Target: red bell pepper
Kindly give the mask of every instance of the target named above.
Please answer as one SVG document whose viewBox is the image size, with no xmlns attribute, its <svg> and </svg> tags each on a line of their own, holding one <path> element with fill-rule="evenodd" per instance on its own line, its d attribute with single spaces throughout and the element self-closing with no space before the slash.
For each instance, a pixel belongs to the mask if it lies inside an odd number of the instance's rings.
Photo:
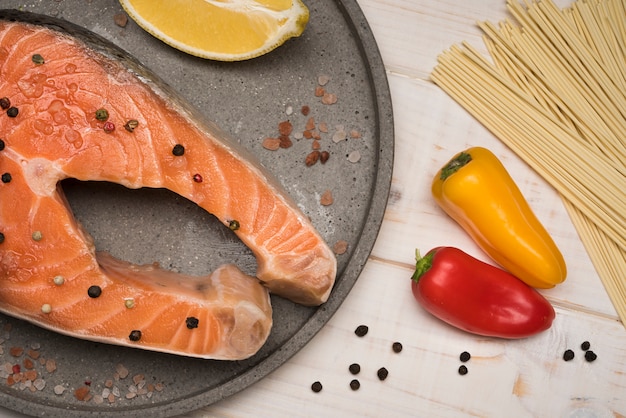
<svg viewBox="0 0 626 418">
<path fill-rule="evenodd" d="M 555 317 L 555 312 L 551 304 L 537 291 L 516 277 L 504 270 L 481 261 L 454 247 L 440 247 L 432 249 L 421 259 L 417 251 L 416 271 L 412 277 L 412 291 L 415 298 L 424 309 L 436 317 L 460 329 L 474 334 L 512 339 L 527 337 L 549 329 Z"/>
</svg>

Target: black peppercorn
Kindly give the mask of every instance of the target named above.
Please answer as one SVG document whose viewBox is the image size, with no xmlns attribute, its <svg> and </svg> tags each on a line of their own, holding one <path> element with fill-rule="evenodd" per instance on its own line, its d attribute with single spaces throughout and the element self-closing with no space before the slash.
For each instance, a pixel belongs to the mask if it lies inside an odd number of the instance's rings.
<svg viewBox="0 0 626 418">
<path fill-rule="evenodd" d="M 320 392 L 322 389 L 323 388 L 321 382 L 317 381 L 316 380 L 311 386 L 312 391 L 316 393 Z"/>
<path fill-rule="evenodd" d="M 392 349 L 395 353 L 399 353 L 402 351 L 403 347 L 401 343 L 399 342 L 394 342 L 392 345 Z"/>
<path fill-rule="evenodd" d="M 199 321 L 197 318 L 193 317 L 189 317 L 187 318 L 186 319 L 186 325 L 188 329 L 193 329 L 198 327 Z"/>
<path fill-rule="evenodd" d="M 570 349 L 566 349 L 563 355 L 563 359 L 564 361 L 568 361 L 572 360 L 575 356 L 575 353 Z"/>
<path fill-rule="evenodd" d="M 0 98 L 0 107 L 4 110 L 8 109 L 10 106 L 10 99 L 7 97 L 4 97 Z"/>
<path fill-rule="evenodd" d="M 377 372 L 377 377 L 378 375 L 379 380 L 384 381 L 388 376 L 388 371 L 385 367 L 381 367 Z"/>
<path fill-rule="evenodd" d="M 102 291 L 103 290 L 99 287 L 101 286 L 93 285 L 89 287 L 87 292 L 89 297 L 93 298 L 97 298 L 101 295 Z"/>
<path fill-rule="evenodd" d="M 1 181 L 4 183 L 10 183 L 12 179 L 12 177 L 10 173 L 3 173 L 1 177 Z"/>
<path fill-rule="evenodd" d="M 360 365 L 356 363 L 354 363 L 349 366 L 349 371 L 354 375 L 358 374 L 360 371 Z"/>
<path fill-rule="evenodd" d="M 584 341 L 580 346 L 583 351 L 586 351 L 590 349 L 590 345 L 589 341 Z"/>
<path fill-rule="evenodd" d="M 5 238 L 5 235 L 4 234 L 0 232 L 0 244 L 4 242 Z"/>
<path fill-rule="evenodd" d="M 350 388 L 355 391 L 359 389 L 360 387 L 360 382 L 356 379 L 355 379 L 350 382 Z"/>
<path fill-rule="evenodd" d="M 458 370 L 458 373 L 461 375 L 466 375 L 468 372 L 468 370 L 466 366 L 465 365 L 461 365 Z"/>
<path fill-rule="evenodd" d="M 176 144 L 173 148 L 172 150 L 172 154 L 175 156 L 180 156 L 184 155 L 185 150 L 184 146 L 180 144 Z"/>
<path fill-rule="evenodd" d="M 465 351 L 461 353 L 459 357 L 461 362 L 466 362 L 470 360 L 471 356 L 469 352 Z"/>
<path fill-rule="evenodd" d="M 32 62 L 38 65 L 41 65 L 45 63 L 45 61 L 42 55 L 38 54 L 34 54 L 32 57 Z"/>
<path fill-rule="evenodd" d="M 5 141 L 1 139 L 0 140 L 0 151 L 4 150 L 5 148 Z"/>
<path fill-rule="evenodd" d="M 368 332 L 368 327 L 365 325 L 360 325 L 356 328 L 355 333 L 358 337 L 362 337 L 366 335 Z"/>
<path fill-rule="evenodd" d="M 595 361 L 597 359 L 597 355 L 592 351 L 591 352 L 590 350 L 585 352 L 585 357 L 586 361 L 591 362 Z"/>
<path fill-rule="evenodd" d="M 128 132 L 133 132 L 135 128 L 137 128 L 139 124 L 138 120 L 132 119 L 128 121 L 127 121 L 124 127 Z"/>
<path fill-rule="evenodd" d="M 129 339 L 132 341 L 139 341 L 141 338 L 142 334 L 140 330 L 133 330 L 129 335 Z"/>
<path fill-rule="evenodd" d="M 10 107 L 7 111 L 7 116 L 12 117 L 12 118 L 17 117 L 19 113 L 19 109 L 16 107 Z"/>
</svg>

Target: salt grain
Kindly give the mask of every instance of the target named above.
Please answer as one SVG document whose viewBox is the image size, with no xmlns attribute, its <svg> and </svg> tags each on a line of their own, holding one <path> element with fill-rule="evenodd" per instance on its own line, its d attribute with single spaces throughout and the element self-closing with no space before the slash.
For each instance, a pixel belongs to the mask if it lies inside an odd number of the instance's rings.
<svg viewBox="0 0 626 418">
<path fill-rule="evenodd" d="M 359 151 L 357 150 L 350 152 L 347 157 L 348 161 L 352 163 L 356 163 L 361 160 L 361 155 Z"/>
<path fill-rule="evenodd" d="M 118 364 L 116 367 L 116 371 L 121 379 L 125 379 L 128 376 L 129 372 L 122 364 Z"/>
<path fill-rule="evenodd" d="M 329 190 L 325 190 L 320 199 L 320 204 L 324 206 L 328 206 L 332 204 L 333 203 L 333 199 L 332 192 Z"/>
<path fill-rule="evenodd" d="M 34 349 L 32 349 L 27 352 L 28 356 L 33 359 L 36 360 L 39 358 L 40 354 L 40 352 Z"/>
<path fill-rule="evenodd" d="M 322 103 L 327 105 L 331 105 L 336 103 L 337 101 L 338 100 L 336 95 L 332 93 L 324 93 L 322 97 Z"/>
<path fill-rule="evenodd" d="M 10 355 L 14 357 L 20 357 L 23 353 L 24 352 L 23 348 L 19 347 L 11 347 L 9 351 Z"/>
<path fill-rule="evenodd" d="M 263 139 L 262 146 L 266 149 L 271 151 L 275 151 L 280 148 L 281 142 L 279 138 L 268 138 L 270 137 Z"/>
<path fill-rule="evenodd" d="M 318 83 L 320 86 L 324 86 L 330 81 L 330 77 L 327 75 L 320 75 L 318 78 Z"/>
<path fill-rule="evenodd" d="M 25 358 L 23 362 L 24 367 L 27 369 L 32 369 L 34 368 L 34 364 L 32 360 L 29 358 Z"/>
<path fill-rule="evenodd" d="M 56 361 L 52 359 L 48 359 L 46 362 L 46 363 L 45 367 L 48 372 L 51 373 L 55 371 L 57 367 L 56 365 Z"/>
<path fill-rule="evenodd" d="M 333 250 L 336 255 L 340 255 L 345 253 L 346 252 L 348 247 L 348 243 L 344 240 L 338 240 L 333 247 Z"/>
<path fill-rule="evenodd" d="M 333 142 L 337 143 L 346 139 L 347 139 L 347 133 L 343 130 L 337 130 L 333 135 L 332 140 L 334 141 Z"/>
<path fill-rule="evenodd" d="M 310 117 L 307 121 L 306 125 L 305 126 L 305 130 L 310 131 L 316 128 L 315 119 L 312 117 Z"/>
<path fill-rule="evenodd" d="M 45 388 L 46 384 L 46 383 L 43 379 L 39 378 L 37 378 L 33 383 L 34 387 L 39 391 L 43 390 Z"/>
<path fill-rule="evenodd" d="M 280 135 L 288 135 L 292 133 L 293 128 L 292 124 L 288 121 L 284 121 L 279 123 L 278 128 Z"/>
<path fill-rule="evenodd" d="M 89 392 L 89 388 L 85 386 L 82 386 L 74 391 L 74 396 L 80 401 L 84 401 L 88 400 Z"/>
<path fill-rule="evenodd" d="M 122 27 L 122 28 L 126 26 L 128 22 L 128 17 L 125 13 L 119 12 L 121 13 L 116 13 L 114 16 L 114 22 L 117 26 Z"/>
<path fill-rule="evenodd" d="M 279 140 L 279 144 L 280 148 L 288 148 L 292 146 L 294 144 L 293 143 L 289 137 L 290 136 L 284 135 L 280 135 Z"/>
<path fill-rule="evenodd" d="M 291 106 L 287 106 L 285 110 L 285 114 L 288 115 L 288 116 L 293 114 L 293 107 Z"/>
<path fill-rule="evenodd" d="M 63 385 L 59 384 L 55 386 L 53 390 L 56 395 L 61 395 L 65 392 L 66 388 Z"/>
</svg>

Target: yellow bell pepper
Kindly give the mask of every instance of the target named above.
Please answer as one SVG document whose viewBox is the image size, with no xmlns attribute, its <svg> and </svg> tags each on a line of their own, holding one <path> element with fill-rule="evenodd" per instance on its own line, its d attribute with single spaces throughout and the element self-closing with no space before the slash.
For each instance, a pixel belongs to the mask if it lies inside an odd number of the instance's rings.
<svg viewBox="0 0 626 418">
<path fill-rule="evenodd" d="M 439 171 L 433 180 L 432 191 L 435 200 L 444 211 L 459 224 L 494 261 L 530 286 L 538 288 L 550 288 L 564 281 L 567 275 L 565 262 L 561 253 L 551 237 L 533 212 L 523 195 L 503 165 L 493 153 L 483 147 L 473 147 L 456 155 Z"/>
</svg>

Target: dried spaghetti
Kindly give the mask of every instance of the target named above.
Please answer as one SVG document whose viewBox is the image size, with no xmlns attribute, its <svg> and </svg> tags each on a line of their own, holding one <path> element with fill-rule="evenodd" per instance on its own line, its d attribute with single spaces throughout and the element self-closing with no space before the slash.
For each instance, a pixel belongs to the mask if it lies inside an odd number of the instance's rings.
<svg viewBox="0 0 626 418">
<path fill-rule="evenodd" d="M 622 0 L 578 0 L 568 8 L 560 9 L 550 0 L 528 1 L 523 5 L 516 0 L 507 0 L 508 9 L 517 22 L 506 20 L 497 26 L 487 22 L 479 23 L 491 61 L 484 57 L 467 43 L 453 47 L 441 54 L 431 76 L 432 80 L 463 106 L 542 176 L 560 193 L 566 208 L 622 321 L 626 325 L 626 2 Z"/>
</svg>

